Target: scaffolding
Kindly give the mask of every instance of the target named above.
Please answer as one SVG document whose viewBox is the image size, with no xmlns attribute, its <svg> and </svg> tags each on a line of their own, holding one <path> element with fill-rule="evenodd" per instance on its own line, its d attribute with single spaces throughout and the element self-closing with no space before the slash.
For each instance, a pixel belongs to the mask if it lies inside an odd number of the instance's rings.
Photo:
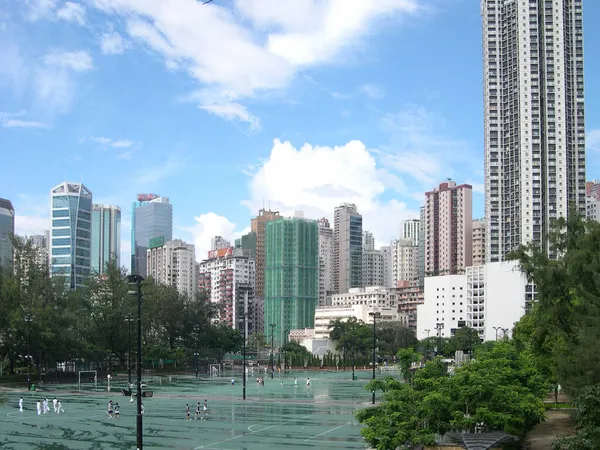
<svg viewBox="0 0 600 450">
<path fill-rule="evenodd" d="M 277 347 L 285 343 L 285 336 L 290 330 L 313 327 L 315 310 L 318 303 L 319 288 L 318 263 L 318 230 L 316 221 L 299 218 L 284 218 L 266 224 L 265 257 L 264 325 L 265 333 L 270 339 L 271 330 L 269 324 L 275 324 L 274 337 L 274 346 Z"/>
</svg>

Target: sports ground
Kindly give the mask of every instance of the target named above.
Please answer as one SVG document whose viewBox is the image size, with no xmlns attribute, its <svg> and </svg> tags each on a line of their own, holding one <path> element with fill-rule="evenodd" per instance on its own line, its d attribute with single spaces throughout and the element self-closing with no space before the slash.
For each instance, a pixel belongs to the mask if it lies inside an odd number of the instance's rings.
<svg viewBox="0 0 600 450">
<path fill-rule="evenodd" d="M 257 386 L 258 372 L 248 376 L 246 401 L 242 400 L 241 374 L 237 373 L 235 386 L 231 386 L 231 376 L 214 378 L 174 377 L 156 377 L 149 379 L 147 389 L 153 391 L 154 397 L 144 399 L 144 446 L 148 448 L 203 449 L 364 449 L 368 447 L 360 434 L 361 427 L 354 418 L 353 412 L 369 405 L 371 394 L 363 388 L 372 375 L 369 371 L 357 372 L 358 380 L 352 382 L 350 370 L 330 372 L 292 371 L 271 379 L 266 377 L 264 386 Z M 136 406 L 118 390 L 126 384 L 126 380 L 115 380 L 109 393 L 106 384 L 99 383 L 96 390 L 91 384 L 78 391 L 76 385 L 49 386 L 43 390 L 34 392 L 11 390 L 1 393 L 8 401 L 0 407 L 0 447 L 7 449 L 135 449 L 136 439 Z M 62 403 L 65 413 L 56 415 L 52 409 L 48 414 L 37 417 L 35 402 L 46 397 L 51 401 L 56 396 Z M 185 405 L 190 404 L 193 419 L 196 402 L 203 403 L 206 398 L 209 409 L 205 420 L 186 420 Z M 121 418 L 109 419 L 106 410 L 109 399 L 121 405 Z M 17 406 L 20 395 L 24 400 L 24 412 L 20 413 Z M 306 377 L 311 379 L 311 387 L 306 386 Z M 294 387 L 294 377 L 298 378 L 298 386 Z"/>
</svg>

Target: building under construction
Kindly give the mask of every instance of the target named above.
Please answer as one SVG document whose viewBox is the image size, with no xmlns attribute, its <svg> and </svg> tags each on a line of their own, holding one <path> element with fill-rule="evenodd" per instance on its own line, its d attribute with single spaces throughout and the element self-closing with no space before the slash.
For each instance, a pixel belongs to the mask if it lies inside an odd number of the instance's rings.
<svg viewBox="0 0 600 450">
<path fill-rule="evenodd" d="M 271 221 L 266 224 L 265 254 L 264 327 L 269 344 L 272 332 L 275 348 L 285 343 L 285 337 L 292 329 L 312 328 L 314 324 L 314 315 L 318 300 L 319 289 L 318 250 L 318 230 L 316 221 L 294 217 Z"/>
</svg>

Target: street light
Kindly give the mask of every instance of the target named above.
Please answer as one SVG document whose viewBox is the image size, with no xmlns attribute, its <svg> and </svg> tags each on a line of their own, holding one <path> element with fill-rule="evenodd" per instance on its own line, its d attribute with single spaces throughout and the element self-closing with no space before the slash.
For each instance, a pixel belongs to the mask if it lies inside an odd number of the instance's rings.
<svg viewBox="0 0 600 450">
<path fill-rule="evenodd" d="M 131 379 L 131 363 L 130 359 L 131 345 L 131 326 L 134 320 L 131 314 L 127 314 L 125 320 L 128 324 L 128 350 L 127 359 L 128 381 L 128 388 L 131 389 L 132 380 Z"/>
<path fill-rule="evenodd" d="M 343 325 L 343 354 L 342 358 L 343 370 L 344 372 L 346 369 L 345 365 L 346 361 L 346 322 L 344 322 Z"/>
<path fill-rule="evenodd" d="M 277 324 L 270 324 L 269 326 L 271 329 L 271 379 L 275 378 L 274 377 L 274 353 L 273 355 L 274 347 L 274 332 L 276 325 Z"/>
<path fill-rule="evenodd" d="M 289 334 L 289 330 L 287 329 L 285 330 L 284 331 L 284 347 L 283 345 L 284 351 L 283 370 L 284 375 L 285 373 L 285 369 L 287 362 L 287 348 L 286 348 L 288 341 Z"/>
<path fill-rule="evenodd" d="M 509 331 L 509 328 L 502 328 L 503 334 L 503 338 L 506 339 L 508 338 L 508 335 L 507 335 Z"/>
<path fill-rule="evenodd" d="M 137 345 L 137 418 L 136 422 L 137 434 L 137 450 L 142 450 L 143 446 L 142 421 L 142 392 L 141 388 L 142 368 L 142 324 L 141 320 L 142 308 L 142 295 L 141 284 L 144 279 L 139 275 L 129 275 L 128 280 L 129 284 L 134 286 L 136 290 L 128 291 L 128 295 L 135 296 L 137 297 L 138 308 L 137 325 L 137 336 L 138 340 Z"/>
<path fill-rule="evenodd" d="M 442 347 L 441 349 L 442 343 L 441 336 L 441 332 L 443 328 L 443 323 L 438 323 L 436 324 L 437 338 L 437 349 L 436 356 L 438 356 L 441 352 L 442 354 Z"/>
<path fill-rule="evenodd" d="M 369 312 L 369 316 L 373 317 L 373 332 L 372 355 L 372 365 L 373 363 L 372 372 L 372 379 L 375 380 L 376 376 L 376 370 L 375 372 L 376 362 L 376 318 L 381 316 L 381 312 Z M 375 389 L 372 392 L 372 404 L 375 404 Z"/>
<path fill-rule="evenodd" d="M 495 339 L 497 342 L 498 338 L 498 333 L 502 328 L 503 327 L 499 327 L 493 326 L 495 327 L 491 327 L 495 330 Z"/>
<path fill-rule="evenodd" d="M 194 352 L 194 356 L 195 376 L 197 379 L 199 371 L 198 368 L 198 355 L 199 357 L 198 350 L 198 338 L 200 327 L 199 325 L 194 325 L 193 329 L 195 338 Z"/>
<path fill-rule="evenodd" d="M 356 323 L 353 321 L 351 322 L 352 336 L 352 379 L 354 382 L 355 378 L 355 327 Z"/>
<path fill-rule="evenodd" d="M 32 316 L 29 314 L 25 316 L 24 320 L 27 322 L 28 326 L 28 374 L 27 378 L 28 386 L 28 390 L 31 390 L 31 358 L 32 360 L 31 351 L 31 326 Z"/>
<path fill-rule="evenodd" d="M 430 358 L 429 357 L 429 351 L 430 343 L 429 339 L 431 330 L 430 329 L 426 329 L 424 330 L 427 334 L 426 352 L 426 359 Z"/>
<path fill-rule="evenodd" d="M 246 398 L 246 377 L 247 379 L 246 370 L 246 351 L 247 331 L 246 326 L 247 328 L 247 314 L 246 307 L 247 309 L 247 304 L 245 301 L 243 319 L 244 319 L 243 326 L 243 336 L 244 334 L 243 341 L 243 400 L 247 399 Z M 247 299 L 247 292 L 246 294 L 246 301 Z"/>
</svg>

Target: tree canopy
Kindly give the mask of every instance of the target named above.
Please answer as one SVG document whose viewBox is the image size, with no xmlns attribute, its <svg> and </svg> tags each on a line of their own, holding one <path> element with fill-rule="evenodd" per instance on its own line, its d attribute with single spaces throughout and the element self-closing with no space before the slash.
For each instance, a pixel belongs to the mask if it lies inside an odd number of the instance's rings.
<svg viewBox="0 0 600 450">
<path fill-rule="evenodd" d="M 476 430 L 489 431 L 501 430 L 511 434 L 522 436 L 543 419 L 544 411 L 542 399 L 547 391 L 547 384 L 528 358 L 519 353 L 511 342 L 497 342 L 489 346 L 481 347 L 476 351 L 476 359 L 456 369 L 454 375 L 450 376 L 440 358 L 427 362 L 423 369 L 416 371 L 411 384 L 400 382 L 392 378 L 376 380 L 366 385 L 368 390 L 379 390 L 383 392 L 384 401 L 377 406 L 359 411 L 356 416 L 364 426 L 361 434 L 376 449 L 408 449 L 417 444 L 434 445 L 438 436 L 450 431 Z M 399 358 L 411 361 L 414 355 L 402 349 Z"/>
</svg>

